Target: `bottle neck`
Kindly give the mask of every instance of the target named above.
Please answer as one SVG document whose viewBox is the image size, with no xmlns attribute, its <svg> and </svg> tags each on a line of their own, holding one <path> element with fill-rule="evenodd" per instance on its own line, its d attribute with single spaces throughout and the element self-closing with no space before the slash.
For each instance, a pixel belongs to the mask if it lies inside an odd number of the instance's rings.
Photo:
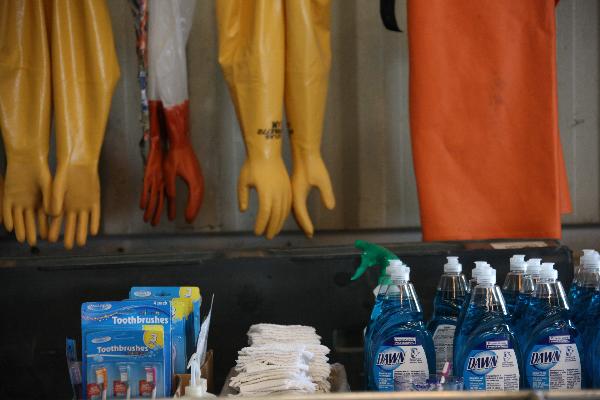
<svg viewBox="0 0 600 400">
<path fill-rule="evenodd" d="M 484 309 L 486 311 L 499 311 L 506 315 L 507 313 L 503 299 L 500 298 L 499 290 L 496 290 L 494 285 L 490 283 L 485 283 L 483 284 L 478 284 L 473 291 L 470 303 L 470 307 L 475 307 Z"/>
</svg>

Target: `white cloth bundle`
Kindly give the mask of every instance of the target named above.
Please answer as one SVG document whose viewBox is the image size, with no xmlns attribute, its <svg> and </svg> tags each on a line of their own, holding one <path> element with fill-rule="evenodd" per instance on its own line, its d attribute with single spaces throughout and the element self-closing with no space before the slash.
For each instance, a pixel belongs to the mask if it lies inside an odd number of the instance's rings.
<svg viewBox="0 0 600 400">
<path fill-rule="evenodd" d="M 241 396 L 287 395 L 300 394 L 309 394 L 317 392 L 329 392 L 331 387 L 328 380 L 330 373 L 330 367 L 327 356 L 330 351 L 326 346 L 321 345 L 321 337 L 317 335 L 313 327 L 294 325 L 255 324 L 249 328 L 248 337 L 250 346 L 242 349 L 238 352 L 238 357 L 235 369 L 237 375 L 231 378 L 229 386 L 237 390 Z"/>
</svg>

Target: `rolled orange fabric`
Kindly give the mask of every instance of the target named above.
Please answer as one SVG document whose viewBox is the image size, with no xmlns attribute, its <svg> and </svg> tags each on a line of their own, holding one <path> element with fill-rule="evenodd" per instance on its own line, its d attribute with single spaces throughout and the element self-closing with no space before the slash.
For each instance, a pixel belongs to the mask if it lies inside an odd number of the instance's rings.
<svg viewBox="0 0 600 400">
<path fill-rule="evenodd" d="M 410 63 L 410 116 L 413 153 L 417 181 L 424 240 L 471 240 L 501 238 L 559 238 L 561 234 L 560 213 L 572 211 L 558 129 L 556 62 L 555 0 L 524 1 L 520 0 L 487 1 L 475 0 L 408 0 L 408 20 Z"/>
</svg>

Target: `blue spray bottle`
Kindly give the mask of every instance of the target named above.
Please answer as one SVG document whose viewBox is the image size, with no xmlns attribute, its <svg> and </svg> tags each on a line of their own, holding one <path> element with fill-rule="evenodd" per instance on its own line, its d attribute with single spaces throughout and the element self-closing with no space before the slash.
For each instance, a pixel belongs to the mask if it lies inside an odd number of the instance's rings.
<svg viewBox="0 0 600 400">
<path fill-rule="evenodd" d="M 478 283 L 473 291 L 464 321 L 458 334 L 458 341 L 460 349 L 456 357 L 457 363 L 454 367 L 455 374 L 463 377 L 465 390 L 510 391 L 518 391 L 520 386 L 520 369 L 521 363 L 519 347 L 513 332 L 508 323 L 507 313 L 501 293 L 495 286 L 495 274 L 492 268 L 488 268 L 478 276 Z"/>
<path fill-rule="evenodd" d="M 540 280 L 530 300 L 525 317 L 530 327 L 527 338 L 522 345 L 525 375 L 524 380 L 524 387 L 536 390 L 577 390 L 582 388 L 582 364 L 580 358 L 582 346 L 581 336 L 569 319 L 568 312 L 568 306 L 565 293 L 561 283 L 557 279 L 559 274 L 553 267 L 554 263 L 543 263 L 540 275 Z"/>
<path fill-rule="evenodd" d="M 491 268 L 487 262 L 483 261 L 476 261 L 474 267 L 471 272 L 471 278 L 468 283 L 469 289 L 465 295 L 464 300 L 459 313 L 457 320 L 453 342 L 453 366 L 457 365 L 456 355 L 458 354 L 459 350 L 460 343 L 458 343 L 458 333 L 460 330 L 465 318 L 467 309 L 470 302 L 472 293 L 474 289 L 477 285 L 477 277 L 482 273 L 488 268 Z"/>
<path fill-rule="evenodd" d="M 525 255 L 513 255 L 510 260 L 510 270 L 505 279 L 502 289 L 502 293 L 506 303 L 508 313 L 511 315 L 514 313 L 519 294 L 523 285 L 523 281 L 526 269 Z"/>
<path fill-rule="evenodd" d="M 368 389 L 375 391 L 394 391 L 394 380 L 421 376 L 426 376 L 435 372 L 435 353 L 432 339 L 423 322 L 422 310 L 419 301 L 409 283 L 410 269 L 399 261 L 391 261 L 388 270 L 392 281 L 388 287 L 382 305 L 382 312 L 372 325 L 372 331 L 366 354 L 368 369 Z"/>
<path fill-rule="evenodd" d="M 434 343 L 436 356 L 436 372 L 440 374 L 443 370 L 446 362 L 452 362 L 454 336 L 457 322 L 460 311 L 463 305 L 467 289 L 465 281 L 462 274 L 462 266 L 459 262 L 458 257 L 447 257 L 447 262 L 444 266 L 444 272 L 440 278 L 434 300 L 434 309 L 432 317 L 428 324 L 427 328 L 431 335 Z"/>
<path fill-rule="evenodd" d="M 574 286 L 574 290 L 570 291 L 569 303 L 570 305 L 570 319 L 581 332 L 585 327 L 586 317 L 593 297 L 600 287 L 600 259 L 595 256 L 583 260 L 583 264 L 581 267 L 577 283 Z"/>
<path fill-rule="evenodd" d="M 541 268 L 541 259 L 537 258 L 533 258 L 528 260 L 526 264 L 527 268 L 523 278 L 522 284 L 518 295 L 514 311 L 511 317 L 511 324 L 520 343 L 524 343 L 523 335 L 526 331 L 525 327 L 529 326 L 528 322 L 524 318 L 527 309 L 529 304 L 529 300 L 533 294 L 537 283 L 539 281 Z"/>
</svg>

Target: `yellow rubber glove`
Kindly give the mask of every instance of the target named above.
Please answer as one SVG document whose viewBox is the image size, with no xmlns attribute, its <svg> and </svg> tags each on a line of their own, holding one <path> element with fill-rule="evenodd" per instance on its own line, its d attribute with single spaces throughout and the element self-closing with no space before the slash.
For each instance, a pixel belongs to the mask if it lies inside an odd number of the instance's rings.
<svg viewBox="0 0 600 400">
<path fill-rule="evenodd" d="M 229 87 L 246 145 L 247 158 L 242 168 L 238 183 L 238 197 L 240 210 L 244 211 L 248 209 L 249 188 L 254 187 L 258 193 L 259 209 L 255 226 L 255 235 L 261 235 L 265 232 L 267 238 L 273 238 L 281 229 L 290 211 L 291 205 L 291 187 L 289 177 L 281 155 L 281 141 L 284 80 L 284 54 L 285 40 L 283 0 L 218 0 L 217 5 L 217 14 L 219 29 L 219 60 Z"/>
<path fill-rule="evenodd" d="M 292 183 L 294 216 L 307 237 L 313 237 L 314 229 L 306 205 L 308 194 L 313 186 L 320 190 L 322 203 L 329 209 L 335 208 L 335 200 L 329 175 L 322 158 L 320 149 L 331 59 L 330 32 L 330 0 L 313 0 L 309 1 L 285 0 L 286 30 L 286 47 L 285 100 L 286 113 L 290 128 L 293 163 Z"/>
<path fill-rule="evenodd" d="M 98 163 L 113 91 L 120 74 L 116 57 L 109 13 L 104 0 L 62 0 L 52 2 L 51 13 L 52 75 L 54 94 L 57 158 L 57 169 L 52 188 L 51 211 L 57 218 L 52 221 L 49 236 L 50 241 L 58 240 L 64 215 L 64 244 L 67 249 L 72 248 L 75 240 L 80 247 L 86 243 L 88 231 L 93 235 L 97 234 L 100 224 L 100 183 L 98 173 Z"/>
<path fill-rule="evenodd" d="M 51 100 L 49 51 L 46 36 L 46 27 L 43 3 L 24 0 L 0 1 L 0 122 L 7 160 L 2 212 L 5 226 L 8 231 L 15 230 L 16 237 L 19 242 L 27 241 L 32 247 L 37 242 L 36 215 L 40 236 L 45 239 L 47 232 L 47 218 L 43 208 L 48 209 L 50 199 L 51 177 L 47 161 L 50 131 L 50 104 Z"/>
</svg>

